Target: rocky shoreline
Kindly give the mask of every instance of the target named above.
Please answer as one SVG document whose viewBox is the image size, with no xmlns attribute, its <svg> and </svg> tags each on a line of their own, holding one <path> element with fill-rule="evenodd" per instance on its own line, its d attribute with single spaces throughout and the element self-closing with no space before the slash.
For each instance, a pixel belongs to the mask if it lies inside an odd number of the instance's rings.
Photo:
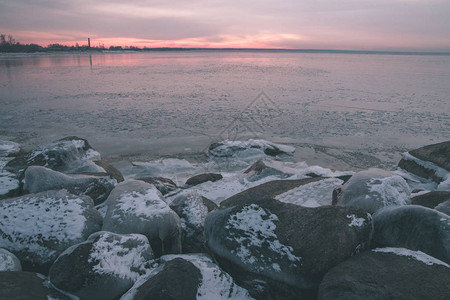
<svg viewBox="0 0 450 300">
<path fill-rule="evenodd" d="M 15 143 L 0 140 L 0 298 L 9 299 L 314 299 L 449 299 L 450 292 L 450 141 L 422 147 L 403 154 L 396 171 L 370 169 L 357 172 L 339 172 L 302 163 L 285 163 L 282 158 L 294 154 L 295 148 L 262 140 L 228 141 L 212 144 L 207 151 L 207 161 L 194 165 L 186 161 L 166 159 L 150 163 L 132 163 L 132 172 L 126 175 L 100 157 L 85 138 L 68 137 L 26 152 Z M 169 178 L 157 174 L 162 168 L 173 175 Z"/>
</svg>

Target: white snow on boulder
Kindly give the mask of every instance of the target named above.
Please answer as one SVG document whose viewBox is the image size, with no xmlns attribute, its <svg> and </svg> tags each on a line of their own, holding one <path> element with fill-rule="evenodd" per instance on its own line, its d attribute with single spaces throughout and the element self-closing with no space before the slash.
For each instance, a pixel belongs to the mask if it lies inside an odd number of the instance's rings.
<svg viewBox="0 0 450 300">
<path fill-rule="evenodd" d="M 235 255 L 245 264 L 253 264 L 257 263 L 261 268 L 267 267 L 272 267 L 275 271 L 279 271 L 279 266 L 274 266 L 267 261 L 270 257 L 254 257 L 249 247 L 262 247 L 265 243 L 264 247 L 281 257 L 286 258 L 293 263 L 300 262 L 301 258 L 294 255 L 292 247 L 284 245 L 279 241 L 275 233 L 276 225 L 273 221 L 278 221 L 278 217 L 274 214 L 256 204 L 251 204 L 244 207 L 238 212 L 229 218 L 225 227 L 227 229 L 232 229 L 229 234 L 231 238 L 235 240 L 239 243 L 239 247 L 230 251 Z M 239 234 L 235 234 L 232 232 L 239 232 Z"/>
<path fill-rule="evenodd" d="M 382 253 L 392 253 L 401 256 L 407 256 L 424 263 L 427 265 L 431 265 L 436 264 L 445 266 L 449 268 L 450 268 L 450 265 L 429 255 L 424 253 L 420 251 L 415 251 L 404 248 L 398 248 L 389 247 L 385 248 L 377 248 L 372 250 L 372 251 Z"/>
<path fill-rule="evenodd" d="M 93 271 L 98 274 L 108 274 L 115 277 L 136 281 L 145 271 L 145 267 L 148 262 L 148 257 L 143 256 L 142 253 L 153 253 L 147 238 L 140 234 L 136 234 L 120 235 L 102 231 L 92 234 L 87 241 L 94 241 L 92 249 L 89 255 L 88 261 L 94 261 L 99 263 L 93 266 Z M 127 244 L 134 245 L 134 247 L 127 246 Z"/>
<path fill-rule="evenodd" d="M 286 203 L 290 203 L 301 206 L 308 207 L 317 207 L 327 205 L 331 205 L 332 201 L 332 195 L 333 189 L 342 184 L 343 180 L 336 178 L 329 178 L 322 180 L 306 184 L 293 189 L 286 192 L 275 197 L 275 199 Z"/>
<path fill-rule="evenodd" d="M 17 255 L 20 259 L 40 263 L 46 263 L 55 260 L 60 253 L 70 246 L 83 241 L 92 233 L 99 230 L 102 222 L 101 217 L 94 207 L 91 198 L 84 196 L 77 196 L 70 194 L 65 190 L 50 191 L 13 198 L 0 201 L 0 246 Z"/>
<path fill-rule="evenodd" d="M 19 152 L 20 148 L 19 144 L 12 142 L 8 141 L 0 140 L 0 196 L 6 194 L 12 190 L 19 188 L 19 181 L 17 178 L 16 174 L 10 172 L 3 169 L 9 161 L 13 158 L 7 156 L 11 154 L 15 154 Z"/>
<path fill-rule="evenodd" d="M 17 154 L 20 150 L 20 145 L 14 142 L 2 140 L 0 140 L 0 157 L 5 157 L 10 155 Z"/>
</svg>

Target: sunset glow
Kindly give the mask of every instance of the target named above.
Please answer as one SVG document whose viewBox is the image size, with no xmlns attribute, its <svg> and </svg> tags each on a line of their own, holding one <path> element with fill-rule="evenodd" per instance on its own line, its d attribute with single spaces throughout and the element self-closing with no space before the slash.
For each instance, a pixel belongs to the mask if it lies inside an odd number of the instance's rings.
<svg viewBox="0 0 450 300">
<path fill-rule="evenodd" d="M 124 2 L 116 1 L 58 1 L 54 0 L 42 1 L 22 0 L 24 1 L 0 1 L 0 33 L 11 34 L 21 43 L 36 43 L 44 46 L 54 43 L 69 45 L 85 45 L 89 36 L 93 46 L 105 45 L 147 47 L 276 48 L 317 49 L 450 51 L 450 37 L 448 33 L 450 26 L 450 2 L 438 0 L 418 1 L 396 0 L 392 1 L 382 0 L 365 1 L 348 0 L 339 2 L 330 0 L 316 1 L 312 0 L 298 1 L 291 0 L 280 3 L 273 1 L 208 1 L 204 0 L 188 1 L 140 1 L 136 0 Z"/>
</svg>

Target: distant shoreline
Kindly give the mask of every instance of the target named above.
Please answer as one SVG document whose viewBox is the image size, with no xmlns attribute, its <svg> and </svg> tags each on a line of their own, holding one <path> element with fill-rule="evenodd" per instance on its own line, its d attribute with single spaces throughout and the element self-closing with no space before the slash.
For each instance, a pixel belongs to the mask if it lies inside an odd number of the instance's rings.
<svg viewBox="0 0 450 300">
<path fill-rule="evenodd" d="M 450 56 L 450 52 L 415 51 L 394 51 L 372 50 L 345 50 L 323 49 L 281 49 L 259 48 L 190 48 L 168 47 L 159 47 L 157 48 L 135 48 L 127 49 L 129 48 L 113 49 L 98 49 L 94 48 L 88 49 L 69 49 L 71 48 L 60 50 L 48 49 L 44 48 L 38 51 L 22 52 L 0 52 L 0 54 L 24 54 L 45 53 L 49 54 L 64 53 L 131 53 L 154 52 L 255 52 L 288 53 L 314 53 L 337 54 L 357 54 L 380 55 L 427 55 Z"/>
</svg>

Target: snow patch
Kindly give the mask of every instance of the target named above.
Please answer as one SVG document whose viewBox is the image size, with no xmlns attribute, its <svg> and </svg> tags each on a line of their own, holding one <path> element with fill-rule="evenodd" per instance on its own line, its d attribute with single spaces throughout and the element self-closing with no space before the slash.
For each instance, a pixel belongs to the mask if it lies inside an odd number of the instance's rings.
<svg viewBox="0 0 450 300">
<path fill-rule="evenodd" d="M 380 196 L 383 206 L 384 207 L 392 205 L 406 205 L 410 204 L 410 191 L 409 187 L 403 178 L 397 175 L 381 178 L 374 178 L 370 179 L 367 183 L 368 189 L 370 193 L 376 193 Z"/>
<path fill-rule="evenodd" d="M 365 219 L 363 218 L 357 218 L 356 215 L 352 214 L 348 215 L 346 217 L 351 220 L 351 221 L 348 226 L 351 227 L 362 227 L 365 223 Z"/>
<path fill-rule="evenodd" d="M 427 265 L 431 265 L 436 264 L 445 266 L 449 268 L 450 268 L 450 265 L 446 264 L 446 263 L 426 254 L 420 251 L 415 251 L 403 248 L 393 248 L 389 247 L 387 248 L 377 248 L 372 250 L 372 251 L 382 253 L 392 253 L 401 256 L 407 256 L 424 263 Z"/>
</svg>

